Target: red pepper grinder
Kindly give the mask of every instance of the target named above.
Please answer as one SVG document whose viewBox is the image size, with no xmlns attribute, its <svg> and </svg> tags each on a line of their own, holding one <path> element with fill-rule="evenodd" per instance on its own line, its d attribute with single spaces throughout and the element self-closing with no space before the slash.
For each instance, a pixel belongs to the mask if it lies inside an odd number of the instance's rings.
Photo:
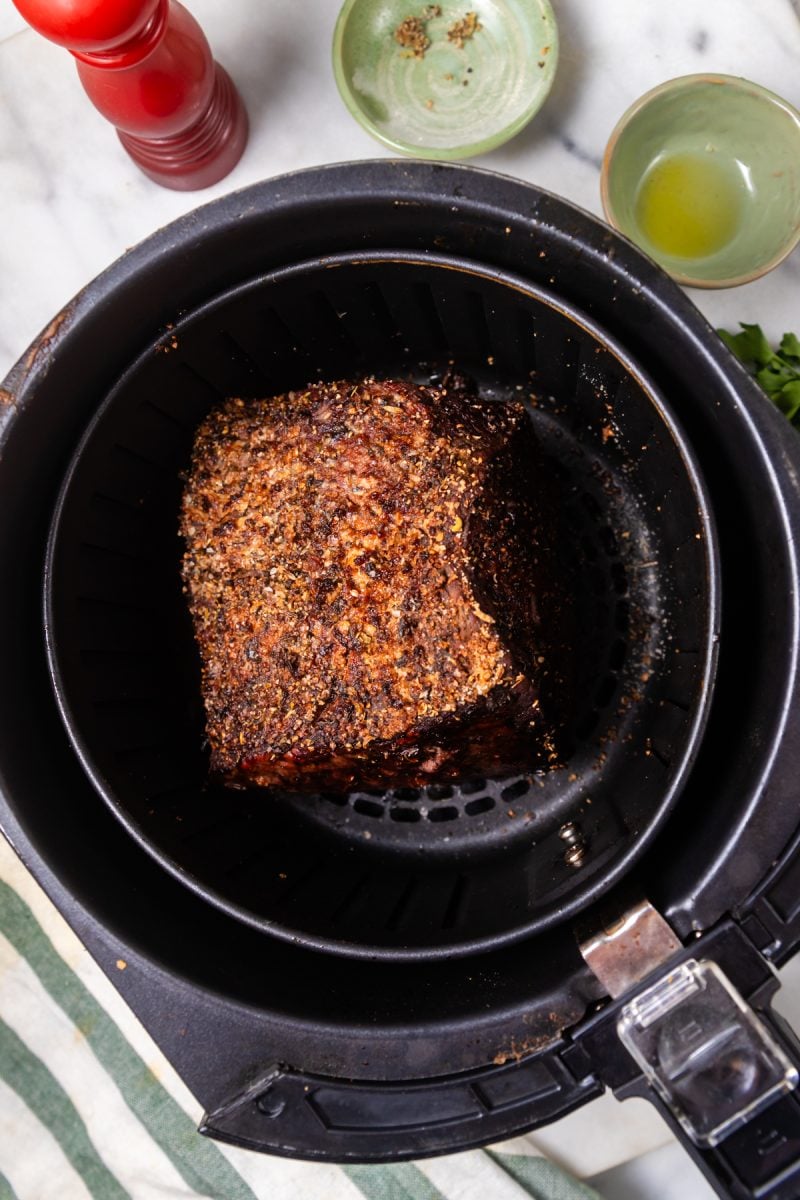
<svg viewBox="0 0 800 1200">
<path fill-rule="evenodd" d="M 149 178 L 164 186 L 182 191 L 207 187 L 226 176 L 239 160 L 247 141 L 248 121 L 242 101 L 228 74 L 214 61 L 207 40 L 196 21 L 178 0 L 13 0 L 20 13 L 40 34 L 70 50 L 76 59 L 81 83 L 95 107 L 115 125 L 123 147 Z"/>
</svg>

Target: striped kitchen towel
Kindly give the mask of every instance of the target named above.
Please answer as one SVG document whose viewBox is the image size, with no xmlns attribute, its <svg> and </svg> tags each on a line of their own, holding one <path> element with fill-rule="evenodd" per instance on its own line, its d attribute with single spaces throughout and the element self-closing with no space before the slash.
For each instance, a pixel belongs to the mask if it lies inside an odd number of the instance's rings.
<svg viewBox="0 0 800 1200">
<path fill-rule="evenodd" d="M 342 1167 L 272 1158 L 209 1141 L 195 1133 L 202 1111 L 188 1090 L 41 890 L 0 836 L 0 1200 L 285 1200 L 518 1200 L 598 1200 L 597 1193 L 542 1156 L 528 1137 L 484 1151 L 472 1151 L 412 1164 Z"/>
</svg>

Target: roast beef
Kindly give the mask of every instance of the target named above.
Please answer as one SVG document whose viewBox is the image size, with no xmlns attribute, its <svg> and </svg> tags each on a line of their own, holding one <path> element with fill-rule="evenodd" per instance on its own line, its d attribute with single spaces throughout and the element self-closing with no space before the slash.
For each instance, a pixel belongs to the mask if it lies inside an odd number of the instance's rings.
<svg viewBox="0 0 800 1200">
<path fill-rule="evenodd" d="M 302 791 L 421 785 L 543 767 L 557 758 L 557 720 L 545 697 L 557 694 L 564 673 L 564 593 L 559 579 L 554 515 L 543 458 L 522 403 L 484 400 L 455 376 L 439 387 L 375 381 L 324 383 L 265 400 L 230 399 L 210 413 L 198 430 L 182 505 L 183 577 L 200 654 L 212 772 L 232 786 L 271 786 Z"/>
</svg>

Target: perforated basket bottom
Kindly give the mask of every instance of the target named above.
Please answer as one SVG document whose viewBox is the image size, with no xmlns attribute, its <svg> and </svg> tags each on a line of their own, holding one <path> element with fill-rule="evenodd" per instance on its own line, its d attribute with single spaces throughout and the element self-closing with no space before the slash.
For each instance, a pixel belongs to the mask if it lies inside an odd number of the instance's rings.
<svg viewBox="0 0 800 1200">
<path fill-rule="evenodd" d="M 565 918 L 607 881 L 669 802 L 680 782 L 694 727 L 709 620 L 701 508 L 679 446 L 648 387 L 602 337 L 547 296 L 470 266 L 394 257 L 306 264 L 250 284 L 177 321 L 162 343 L 133 364 L 90 428 L 64 489 L 51 543 L 49 616 L 54 677 L 71 736 L 99 790 L 136 838 L 184 882 L 240 918 L 285 937 L 349 954 L 409 956 L 468 952 Z M 536 430 L 560 478 L 565 526 L 564 558 L 578 580 L 579 701 L 564 769 L 496 781 L 466 780 L 459 786 L 299 798 L 224 791 L 207 783 L 197 657 L 178 577 L 177 507 L 194 429 L 210 405 L 226 395 L 266 395 L 309 381 L 368 373 L 428 378 L 452 362 L 474 376 L 484 396 L 529 398 Z"/>
</svg>

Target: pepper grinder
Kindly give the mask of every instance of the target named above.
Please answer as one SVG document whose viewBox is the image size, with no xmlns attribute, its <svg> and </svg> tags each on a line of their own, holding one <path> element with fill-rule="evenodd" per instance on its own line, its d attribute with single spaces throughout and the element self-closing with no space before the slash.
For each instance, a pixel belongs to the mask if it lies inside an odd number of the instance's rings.
<svg viewBox="0 0 800 1200">
<path fill-rule="evenodd" d="M 206 37 L 190 13 L 176 0 L 13 0 L 28 24 L 48 39 L 68 49 L 75 58 L 81 83 L 95 107 L 114 124 L 123 147 L 147 176 L 159 184 L 179 191 L 207 187 L 226 176 L 239 160 L 247 141 L 248 121 L 242 101 L 227 72 L 213 59 Z"/>
</svg>

